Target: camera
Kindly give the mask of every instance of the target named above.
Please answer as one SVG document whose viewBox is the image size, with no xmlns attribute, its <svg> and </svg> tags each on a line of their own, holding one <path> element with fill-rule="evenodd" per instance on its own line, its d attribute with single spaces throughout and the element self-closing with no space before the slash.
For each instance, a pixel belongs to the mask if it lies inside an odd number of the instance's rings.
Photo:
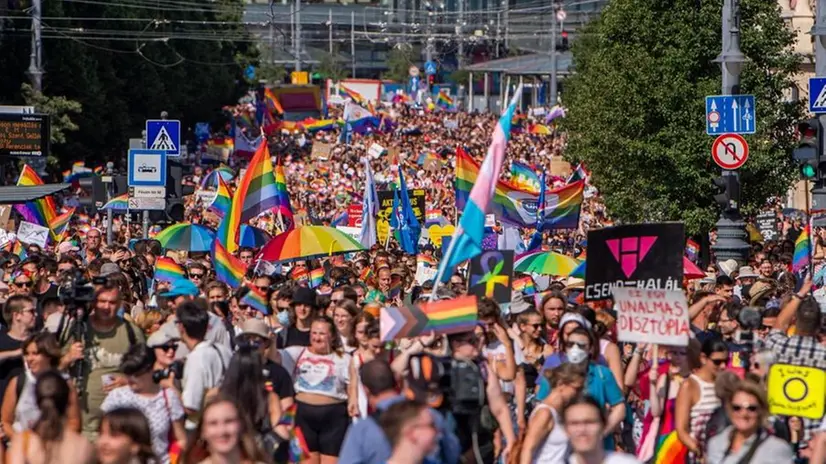
<svg viewBox="0 0 826 464">
<path fill-rule="evenodd" d="M 176 379 L 181 379 L 183 376 L 183 368 L 184 366 L 182 361 L 174 361 L 170 366 L 164 369 L 160 370 L 153 371 L 152 376 L 153 382 L 157 384 L 163 380 L 169 378 L 174 372 Z"/>
<path fill-rule="evenodd" d="M 78 306 L 90 303 L 94 300 L 95 290 L 93 285 L 86 278 L 82 271 L 78 270 L 73 272 L 68 272 L 64 274 L 58 288 L 58 295 L 62 303 L 67 306 Z"/>
<path fill-rule="evenodd" d="M 737 315 L 737 321 L 741 328 L 742 329 L 738 332 L 737 341 L 739 343 L 748 344 L 753 343 L 754 339 L 753 331 L 761 329 L 763 316 L 760 309 L 748 306 L 742 308 Z"/>
</svg>

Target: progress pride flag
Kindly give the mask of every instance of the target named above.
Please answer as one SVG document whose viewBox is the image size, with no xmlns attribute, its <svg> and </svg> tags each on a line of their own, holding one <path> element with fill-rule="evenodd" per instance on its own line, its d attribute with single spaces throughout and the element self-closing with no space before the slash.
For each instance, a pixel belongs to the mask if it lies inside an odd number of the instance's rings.
<svg viewBox="0 0 826 464">
<path fill-rule="evenodd" d="M 675 346 L 687 346 L 689 339 L 689 319 L 687 302 L 682 290 L 671 290 L 641 289 L 629 287 L 613 287 L 613 296 L 617 313 L 618 335 L 618 341 L 642 343 L 652 343 Z"/>
</svg>

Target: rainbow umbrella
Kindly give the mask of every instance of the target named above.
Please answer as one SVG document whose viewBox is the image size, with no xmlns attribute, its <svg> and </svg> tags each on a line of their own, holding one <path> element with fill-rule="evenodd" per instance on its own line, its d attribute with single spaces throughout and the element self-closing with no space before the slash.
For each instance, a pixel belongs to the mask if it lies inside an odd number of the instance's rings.
<svg viewBox="0 0 826 464">
<path fill-rule="evenodd" d="M 212 243 L 215 239 L 215 232 L 208 228 L 200 225 L 185 223 L 170 226 L 159 232 L 154 239 L 159 241 L 165 249 L 182 250 L 193 252 L 202 252 L 209 251 Z"/>
<path fill-rule="evenodd" d="M 231 182 L 234 178 L 235 174 L 233 170 L 227 166 L 220 166 L 205 176 L 202 182 L 202 187 L 213 185 L 217 185 L 217 180 L 214 174 L 217 174 L 227 183 Z"/>
<path fill-rule="evenodd" d="M 576 267 L 569 275 L 569 277 L 571 277 L 585 279 L 586 264 L 586 260 L 584 259 L 579 262 L 579 263 Z"/>
<path fill-rule="evenodd" d="M 519 272 L 555 276 L 567 276 L 572 273 L 579 263 L 579 262 L 568 256 L 558 253 L 539 250 L 518 255 L 515 259 L 514 266 L 514 270 Z"/>
<path fill-rule="evenodd" d="M 243 223 L 240 228 L 239 246 L 243 247 L 258 248 L 263 246 L 272 239 L 272 236 L 263 230 Z"/>
<path fill-rule="evenodd" d="M 345 253 L 360 251 L 365 249 L 359 242 L 336 228 L 320 226 L 302 226 L 277 235 L 263 247 L 257 258 L 270 262 L 280 262 Z"/>
<path fill-rule="evenodd" d="M 101 209 L 111 209 L 114 211 L 126 211 L 128 208 L 128 194 L 124 194 L 113 198 L 106 203 Z"/>
</svg>

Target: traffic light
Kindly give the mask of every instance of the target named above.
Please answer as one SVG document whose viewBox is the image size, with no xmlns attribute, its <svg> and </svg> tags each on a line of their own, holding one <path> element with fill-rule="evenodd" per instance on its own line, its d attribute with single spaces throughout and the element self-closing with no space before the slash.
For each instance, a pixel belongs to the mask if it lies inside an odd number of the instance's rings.
<svg viewBox="0 0 826 464">
<path fill-rule="evenodd" d="M 568 32 L 566 31 L 562 31 L 561 34 L 561 43 L 560 50 L 562 51 L 566 51 L 569 49 L 569 45 Z"/>
<path fill-rule="evenodd" d="M 800 173 L 802 178 L 808 180 L 817 180 L 823 178 L 826 173 L 826 165 L 821 166 L 821 163 L 826 162 L 826 158 L 823 157 L 823 133 L 820 121 L 817 119 L 808 119 L 797 124 L 797 131 L 799 138 L 798 144 L 793 151 L 793 157 L 800 165 Z"/>
<path fill-rule="evenodd" d="M 740 188 L 740 183 L 738 174 L 734 171 L 724 171 L 721 176 L 714 179 L 715 186 L 722 190 L 713 197 L 719 206 L 720 205 L 724 215 L 735 213 L 739 210 Z"/>
<path fill-rule="evenodd" d="M 85 208 L 89 215 L 94 215 L 98 209 L 104 206 L 107 197 L 105 187 L 100 176 L 96 175 L 82 178 L 77 181 L 79 186 L 82 191 L 78 196 L 78 202 L 81 207 Z"/>
</svg>

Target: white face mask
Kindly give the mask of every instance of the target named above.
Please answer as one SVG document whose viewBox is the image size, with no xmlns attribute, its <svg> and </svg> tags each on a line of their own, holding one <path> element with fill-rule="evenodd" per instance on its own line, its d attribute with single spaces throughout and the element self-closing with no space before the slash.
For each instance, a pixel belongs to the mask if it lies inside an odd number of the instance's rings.
<svg viewBox="0 0 826 464">
<path fill-rule="evenodd" d="M 567 350 L 566 354 L 569 362 L 576 364 L 582 363 L 588 359 L 588 353 L 577 345 L 575 345 Z"/>
</svg>

